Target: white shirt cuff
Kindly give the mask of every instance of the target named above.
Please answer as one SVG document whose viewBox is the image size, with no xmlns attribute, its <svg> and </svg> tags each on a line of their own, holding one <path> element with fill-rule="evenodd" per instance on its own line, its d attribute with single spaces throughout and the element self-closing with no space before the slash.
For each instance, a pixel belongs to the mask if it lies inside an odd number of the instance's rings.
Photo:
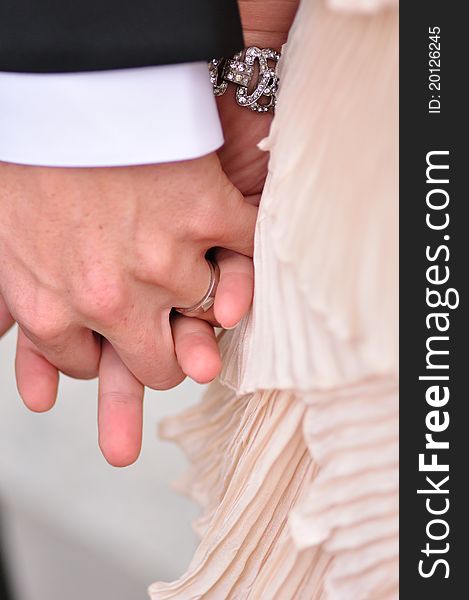
<svg viewBox="0 0 469 600">
<path fill-rule="evenodd" d="M 102 166 L 118 166 L 167 162 L 196 158 L 217 150 L 223 143 L 223 135 L 206 63 L 200 62 L 183 64 L 96 72 L 49 74 L 0 73 L 0 161 L 32 165 L 69 167 Z"/>
</svg>

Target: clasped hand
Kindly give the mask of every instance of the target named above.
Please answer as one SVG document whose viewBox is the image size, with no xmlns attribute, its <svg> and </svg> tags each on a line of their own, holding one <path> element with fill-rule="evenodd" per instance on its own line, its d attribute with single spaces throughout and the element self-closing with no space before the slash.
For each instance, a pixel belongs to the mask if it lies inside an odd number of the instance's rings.
<svg viewBox="0 0 469 600">
<path fill-rule="evenodd" d="M 257 149 L 257 143 L 268 134 L 271 118 L 236 106 L 228 93 L 217 99 L 226 142 L 220 152 L 196 160 L 162 165 L 101 169 L 52 169 L 0 164 L 0 336 L 16 321 L 19 325 L 16 364 L 17 386 L 26 405 L 37 412 L 51 409 L 56 399 L 59 370 L 77 378 L 99 377 L 98 419 L 99 443 L 105 457 L 113 466 L 131 464 L 140 452 L 144 385 L 163 390 L 177 384 L 187 375 L 200 382 L 211 381 L 222 367 L 212 326 L 234 327 L 250 308 L 253 291 L 252 255 L 256 208 L 266 178 L 268 155 Z M 252 2 L 239 0 L 247 45 L 280 48 L 284 42 L 297 6 L 296 0 Z M 179 316 L 170 309 L 192 305 L 204 296 L 209 282 L 206 254 L 210 251 L 220 267 L 220 280 L 213 309 L 202 319 Z"/>
<path fill-rule="evenodd" d="M 0 335 L 15 321 L 19 324 L 16 363 L 17 385 L 27 407 L 40 412 L 50 409 L 56 400 L 59 371 L 82 380 L 100 375 L 98 419 L 101 449 L 110 463 L 121 466 L 135 461 L 140 449 L 144 385 L 159 390 L 176 386 L 187 375 L 200 382 L 210 382 L 219 372 L 221 363 L 212 325 L 234 327 L 250 308 L 253 290 L 252 251 L 257 208 L 246 201 L 226 176 L 215 153 L 195 160 L 167 164 L 105 169 L 70 169 L 31 167 L 0 163 L 0 204 L 3 212 L 0 227 Z M 206 293 L 210 273 L 205 255 L 210 251 L 220 268 L 220 279 L 213 308 L 201 319 L 174 314 L 173 307 L 191 306 Z"/>
</svg>

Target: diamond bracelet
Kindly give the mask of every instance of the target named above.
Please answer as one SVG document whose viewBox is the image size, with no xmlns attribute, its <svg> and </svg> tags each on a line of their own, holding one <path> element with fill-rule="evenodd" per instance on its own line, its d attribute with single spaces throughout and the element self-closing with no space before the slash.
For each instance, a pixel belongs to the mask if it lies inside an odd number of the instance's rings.
<svg viewBox="0 0 469 600">
<path fill-rule="evenodd" d="M 236 84 L 236 101 L 240 106 L 249 108 L 254 111 L 260 113 L 274 112 L 276 103 L 279 79 L 277 73 L 277 64 L 281 54 L 272 49 L 261 49 L 257 47 L 250 47 L 236 54 L 230 59 L 213 59 L 209 64 L 210 80 L 213 86 L 214 96 L 220 96 L 225 93 L 230 83 Z M 254 67 L 256 59 L 259 64 L 258 70 Z M 256 81 L 252 80 L 257 77 Z"/>
</svg>

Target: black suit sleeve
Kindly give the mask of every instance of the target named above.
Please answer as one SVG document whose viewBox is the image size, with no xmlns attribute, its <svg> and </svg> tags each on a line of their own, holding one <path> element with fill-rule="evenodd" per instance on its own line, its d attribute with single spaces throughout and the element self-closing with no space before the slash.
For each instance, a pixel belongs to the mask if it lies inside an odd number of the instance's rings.
<svg viewBox="0 0 469 600">
<path fill-rule="evenodd" d="M 67 72 L 100 70 L 190 62 L 231 55 L 243 47 L 242 33 L 236 0 L 0 0 L 0 71 L 33 72 Z"/>
</svg>

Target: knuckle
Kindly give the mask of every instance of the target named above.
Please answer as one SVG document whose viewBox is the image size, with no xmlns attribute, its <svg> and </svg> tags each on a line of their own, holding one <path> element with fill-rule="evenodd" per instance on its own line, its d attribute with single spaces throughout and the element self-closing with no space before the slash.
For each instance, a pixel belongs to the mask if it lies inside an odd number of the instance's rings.
<svg viewBox="0 0 469 600">
<path fill-rule="evenodd" d="M 76 305 L 78 311 L 84 316 L 94 322 L 107 324 L 112 322 L 123 314 L 126 304 L 126 298 L 125 289 L 118 277 L 114 277 L 96 271 L 89 273 L 76 296 Z"/>
<path fill-rule="evenodd" d="M 50 307 L 36 305 L 35 307 L 25 311 L 19 316 L 19 323 L 28 334 L 37 340 L 49 346 L 58 344 L 60 339 L 64 334 L 67 328 L 67 323 L 60 312 Z"/>
<path fill-rule="evenodd" d="M 174 278 L 174 273 L 180 258 L 181 252 L 173 241 L 169 240 L 161 240 L 157 249 L 155 249 L 155 244 L 150 245 L 148 244 L 140 245 L 135 248 L 134 267 L 135 276 L 139 280 L 148 283 L 155 284 L 167 287 L 168 282 Z"/>
<path fill-rule="evenodd" d="M 139 402 L 139 396 L 136 394 L 128 393 L 116 390 L 114 391 L 101 392 L 100 397 L 101 401 L 105 401 L 109 405 L 117 407 L 121 406 L 125 407 Z"/>
</svg>

